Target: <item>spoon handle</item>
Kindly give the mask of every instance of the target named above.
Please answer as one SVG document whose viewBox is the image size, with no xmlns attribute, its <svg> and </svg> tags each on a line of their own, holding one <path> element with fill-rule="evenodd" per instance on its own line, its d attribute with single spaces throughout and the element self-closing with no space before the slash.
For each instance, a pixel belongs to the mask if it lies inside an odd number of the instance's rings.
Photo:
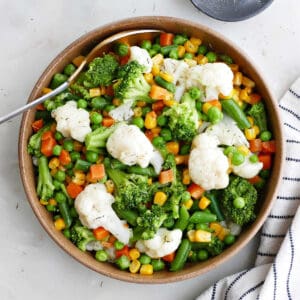
<svg viewBox="0 0 300 300">
<path fill-rule="evenodd" d="M 55 89 L 49 93 L 48 93 L 25 105 L 0 118 L 0 124 L 1 124 L 27 110 L 39 104 L 44 102 L 46 100 L 60 93 L 69 87 L 69 82 L 67 81 L 59 86 Z"/>
</svg>

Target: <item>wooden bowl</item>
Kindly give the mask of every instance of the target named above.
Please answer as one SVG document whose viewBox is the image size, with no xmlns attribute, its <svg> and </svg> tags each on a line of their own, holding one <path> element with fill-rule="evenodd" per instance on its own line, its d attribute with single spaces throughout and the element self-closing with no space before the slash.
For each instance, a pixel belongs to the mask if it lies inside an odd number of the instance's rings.
<svg viewBox="0 0 300 300">
<path fill-rule="evenodd" d="M 79 54 L 85 54 L 96 44 L 104 38 L 121 31 L 133 29 L 141 29 L 152 28 L 177 33 L 185 32 L 190 36 L 195 36 L 208 43 L 218 52 L 225 53 L 231 56 L 237 64 L 241 67 L 242 71 L 255 81 L 258 89 L 265 100 L 269 118 L 270 126 L 276 140 L 277 150 L 274 161 L 271 177 L 266 187 L 258 209 L 257 218 L 254 223 L 244 229 L 235 244 L 228 248 L 222 254 L 204 262 L 188 265 L 181 271 L 172 273 L 167 271 L 157 272 L 150 276 L 144 276 L 121 271 L 111 264 L 96 261 L 92 255 L 82 252 L 58 231 L 54 227 L 50 213 L 40 204 L 36 192 L 36 184 L 31 156 L 27 154 L 27 142 L 32 133 L 31 123 L 34 119 L 35 109 L 30 110 L 24 113 L 20 129 L 19 142 L 19 150 L 20 172 L 26 194 L 33 210 L 41 224 L 56 243 L 79 262 L 99 273 L 121 280 L 138 283 L 165 283 L 178 281 L 197 276 L 215 268 L 233 256 L 239 251 L 251 240 L 261 227 L 267 216 L 275 199 L 276 192 L 281 175 L 283 152 L 283 141 L 282 130 L 277 105 L 268 87 L 255 66 L 245 54 L 229 40 L 205 26 L 182 19 L 160 16 L 150 16 L 127 19 L 109 24 L 96 29 L 84 35 L 70 45 L 53 60 L 44 72 L 34 87 L 28 101 L 32 101 L 41 95 L 42 88 L 47 87 L 54 73 L 62 71 L 63 67 Z"/>
</svg>

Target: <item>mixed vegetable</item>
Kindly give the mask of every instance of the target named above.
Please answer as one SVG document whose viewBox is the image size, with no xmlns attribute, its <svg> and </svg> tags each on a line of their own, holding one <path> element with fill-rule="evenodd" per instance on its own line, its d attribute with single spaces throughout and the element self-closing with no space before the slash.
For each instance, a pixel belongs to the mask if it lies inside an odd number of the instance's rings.
<svg viewBox="0 0 300 300">
<path fill-rule="evenodd" d="M 116 43 L 112 51 L 93 60 L 88 67 L 66 91 L 38 106 L 32 128 L 34 132 L 28 143 L 28 150 L 36 167 L 37 191 L 41 204 L 52 214 L 55 228 L 60 231 L 82 251 L 90 251 L 98 261 L 114 263 L 121 270 L 148 275 L 164 269 L 177 272 L 187 263 L 204 261 L 219 254 L 234 243 L 243 227 L 256 219 L 256 204 L 263 187 L 270 174 L 276 144 L 268 127 L 267 112 L 261 97 L 256 90 L 254 81 L 244 75 L 229 56 L 214 52 L 198 38 L 181 34 L 161 33 L 155 40 L 144 40 L 138 45 Z M 81 63 L 83 56 L 78 56 L 59 73 L 54 75 L 49 88 L 44 88 L 42 92 L 47 93 L 68 79 Z"/>
</svg>

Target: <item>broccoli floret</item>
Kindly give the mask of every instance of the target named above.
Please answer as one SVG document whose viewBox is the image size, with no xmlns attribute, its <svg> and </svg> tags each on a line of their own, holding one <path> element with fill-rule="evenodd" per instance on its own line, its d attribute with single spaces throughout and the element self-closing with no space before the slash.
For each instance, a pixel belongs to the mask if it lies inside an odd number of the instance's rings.
<svg viewBox="0 0 300 300">
<path fill-rule="evenodd" d="M 195 100 L 192 99 L 189 93 L 185 93 L 181 99 L 181 103 L 177 105 L 173 105 L 173 106 L 163 114 L 168 117 L 169 121 L 169 126 L 175 139 L 186 141 L 191 141 L 197 133 L 198 125 L 198 114 L 196 109 Z"/>
<path fill-rule="evenodd" d="M 89 242 L 94 241 L 96 240 L 92 232 L 87 228 L 82 226 L 76 225 L 70 229 L 70 238 L 71 240 L 80 250 L 85 251 L 86 251 L 86 247 Z"/>
<path fill-rule="evenodd" d="M 267 130 L 267 117 L 265 107 L 263 103 L 261 102 L 255 104 L 249 109 L 248 114 L 249 115 L 254 119 L 255 124 L 259 127 L 261 133 L 262 132 Z"/>
<path fill-rule="evenodd" d="M 223 241 L 222 241 L 218 238 L 216 236 L 212 236 L 212 238 L 210 242 L 209 242 L 205 248 L 209 253 L 211 256 L 215 256 L 220 254 L 223 250 L 225 245 Z"/>
<path fill-rule="evenodd" d="M 44 132 L 50 130 L 51 124 L 48 124 L 46 125 L 33 135 L 30 138 L 28 143 L 27 148 L 28 153 L 37 157 L 40 157 L 41 155 L 40 149 L 41 147 L 41 138 Z"/>
<path fill-rule="evenodd" d="M 45 156 L 41 156 L 38 160 L 38 178 L 37 193 L 40 198 L 44 200 L 46 200 L 52 197 L 54 192 L 55 188 L 53 184 L 51 175 L 48 166 L 48 161 L 46 157 Z"/>
<path fill-rule="evenodd" d="M 75 83 L 70 86 L 70 87 L 73 92 L 87 100 L 89 100 L 91 97 L 87 88 L 83 86 L 78 83 Z"/>
<path fill-rule="evenodd" d="M 69 92 L 69 90 L 67 90 L 59 94 L 53 98 L 49 99 L 44 102 L 44 107 L 45 105 L 46 110 L 51 111 L 55 109 L 60 106 L 64 105 L 67 101 L 80 99 L 79 98 L 79 97 Z"/>
<path fill-rule="evenodd" d="M 88 87 L 88 88 L 100 86 L 108 86 L 112 84 L 112 82 L 115 78 L 117 69 L 119 65 L 116 59 L 113 55 L 107 54 L 102 57 L 98 57 L 96 58 L 89 64 L 87 72 L 85 74 L 83 84 L 84 82 L 84 86 Z"/>
<path fill-rule="evenodd" d="M 157 231 L 163 223 L 167 217 L 167 215 L 162 207 L 158 205 L 154 204 L 151 208 L 152 209 L 148 209 L 142 214 L 137 218 L 137 226 L 136 230 L 143 233 L 141 233 L 141 239 L 145 240 L 153 238 Z"/>
<path fill-rule="evenodd" d="M 151 87 L 150 86 L 145 79 L 143 75 L 143 67 L 136 61 L 131 61 L 125 65 L 120 68 L 118 74 L 118 81 L 114 86 L 115 96 L 120 99 L 122 99 L 124 103 L 129 100 L 133 100 L 151 101 L 150 97 L 148 95 Z"/>
<path fill-rule="evenodd" d="M 230 183 L 227 188 L 223 190 L 222 195 L 222 199 L 221 204 L 226 218 L 240 225 L 243 225 L 250 222 L 254 220 L 256 216 L 255 213 L 255 206 L 258 197 L 256 189 L 250 184 L 247 180 L 240 177 L 235 176 L 231 178 Z M 234 200 L 237 198 L 242 198 L 246 204 L 242 208 L 238 208 L 234 206 Z"/>
</svg>

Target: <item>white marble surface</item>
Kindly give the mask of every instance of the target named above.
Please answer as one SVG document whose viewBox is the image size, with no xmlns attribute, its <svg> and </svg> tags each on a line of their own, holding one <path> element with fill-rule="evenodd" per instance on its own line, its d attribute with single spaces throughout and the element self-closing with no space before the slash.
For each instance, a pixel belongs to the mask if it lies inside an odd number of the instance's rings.
<svg viewBox="0 0 300 300">
<path fill-rule="evenodd" d="M 275 0 L 268 9 L 256 17 L 246 21 L 235 23 L 227 23 L 214 20 L 197 11 L 189 1 L 179 0 L 112 0 L 108 1 L 50 0 L 39 1 L 35 0 L 19 1 L 0 0 L 0 55 L 1 59 L 0 78 L 0 115 L 4 114 L 25 103 L 28 96 L 39 75 L 51 60 L 68 44 L 86 32 L 105 23 L 124 18 L 145 15 L 165 15 L 181 17 L 204 24 L 222 33 L 244 49 L 260 67 L 278 100 L 300 72 L 300 60 L 299 56 L 300 42 L 300 5 L 298 0 Z M 49 237 L 39 224 L 26 199 L 19 176 L 17 150 L 20 117 L 0 126 L 0 168 L 1 172 L 0 183 L 0 209 L 1 213 L 0 224 L 0 299 L 41 299 L 46 300 L 55 298 L 79 300 L 86 299 L 117 299 L 118 295 L 124 299 L 192 299 L 212 283 L 228 274 L 241 270 L 253 264 L 258 238 L 252 242 L 237 256 L 208 274 L 182 282 L 164 285 L 137 285 L 117 281 L 98 274 L 84 267 L 61 250 Z"/>
</svg>

